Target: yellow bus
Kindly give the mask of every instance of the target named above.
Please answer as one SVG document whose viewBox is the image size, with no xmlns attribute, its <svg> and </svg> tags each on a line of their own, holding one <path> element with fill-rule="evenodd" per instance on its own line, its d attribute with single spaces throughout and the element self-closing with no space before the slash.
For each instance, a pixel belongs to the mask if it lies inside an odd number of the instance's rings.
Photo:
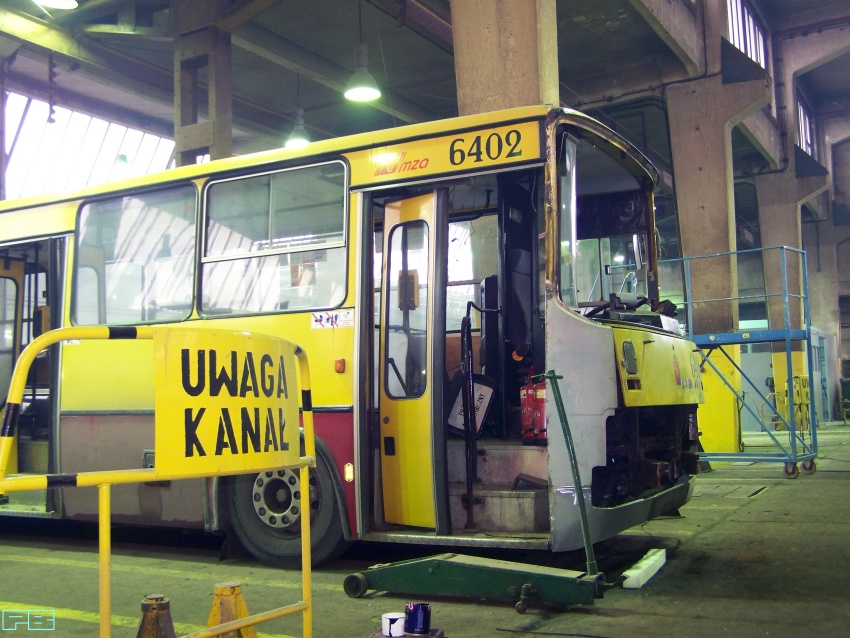
<svg viewBox="0 0 850 638">
<path fill-rule="evenodd" d="M 636 148 L 602 124 L 576 111 L 539 106 L 426 123 L 194 165 L 64 195 L 3 203 L 0 209 L 0 391 L 5 397 L 11 372 L 23 345 L 46 330 L 68 326 L 176 325 L 202 330 L 241 330 L 287 338 L 306 350 L 312 372 L 318 463 L 307 486 L 292 472 L 114 487 L 112 513 L 117 523 L 193 528 L 232 534 L 259 560 L 282 567 L 298 563 L 300 516 L 311 515 L 315 562 L 329 561 L 355 540 L 566 550 L 582 547 L 576 489 L 586 494 L 592 540 L 598 541 L 686 503 L 696 468 L 696 409 L 703 399 L 698 353 L 680 333 L 672 304 L 659 298 L 653 194 L 656 172 Z M 9 473 L 62 473 L 155 466 L 153 348 L 149 341 L 113 340 L 57 344 L 37 359 L 28 382 Z M 275 387 L 268 362 L 238 358 L 235 352 L 211 350 L 183 363 L 185 391 L 243 396 Z M 207 415 L 187 410 L 180 436 L 186 457 L 236 455 L 265 444 L 250 414 Z M 58 485 L 45 491 L 4 495 L 0 515 L 95 519 L 97 494 Z M 551 389 L 534 376 L 550 370 L 557 372 L 583 481 L 576 487 Z M 216 440 L 197 437 L 199 419 L 218 419 Z"/>
</svg>

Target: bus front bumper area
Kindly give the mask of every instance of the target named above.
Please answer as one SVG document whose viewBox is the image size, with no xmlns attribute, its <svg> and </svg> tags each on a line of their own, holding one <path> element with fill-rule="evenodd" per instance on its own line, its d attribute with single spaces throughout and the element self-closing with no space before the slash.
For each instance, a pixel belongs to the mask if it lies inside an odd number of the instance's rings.
<svg viewBox="0 0 850 638">
<path fill-rule="evenodd" d="M 586 511 L 591 537 L 594 543 L 610 538 L 632 527 L 643 524 L 653 518 L 675 511 L 690 500 L 694 486 L 693 477 L 683 474 L 676 485 L 654 495 L 609 508 L 598 508 L 590 505 L 589 488 L 585 488 Z M 574 487 L 570 486 L 563 488 L 556 488 L 552 496 L 552 530 L 551 547 L 552 551 L 561 552 L 577 550 L 583 548 L 580 512 L 577 505 Z"/>
</svg>

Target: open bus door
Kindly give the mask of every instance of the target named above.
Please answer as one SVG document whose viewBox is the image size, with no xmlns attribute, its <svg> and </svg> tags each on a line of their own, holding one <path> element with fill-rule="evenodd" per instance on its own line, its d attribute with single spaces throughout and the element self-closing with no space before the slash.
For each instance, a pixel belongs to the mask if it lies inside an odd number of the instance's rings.
<svg viewBox="0 0 850 638">
<path fill-rule="evenodd" d="M 56 281 L 50 279 L 50 273 L 58 272 L 63 238 L 15 244 L 0 251 L 0 371 L 0 390 L 4 410 L 14 367 L 24 347 L 37 337 L 52 328 L 51 308 L 55 306 Z M 30 368 L 24 390 L 23 400 L 9 462 L 6 469 L 7 474 L 44 474 L 52 471 L 52 428 L 53 422 L 51 397 L 53 349 L 37 355 Z M 29 516 L 51 516 L 55 509 L 54 496 L 50 489 L 10 493 L 0 507 L 0 514 L 23 514 Z"/>
<path fill-rule="evenodd" d="M 0 332 L 0 403 L 4 414 L 13 370 L 21 349 L 21 339 L 24 284 L 24 263 L 18 259 L 0 258 L 0 323 L 3 328 Z M 13 446 L 12 453 L 7 470 L 8 474 L 18 473 L 19 455 L 18 446 Z"/>
<path fill-rule="evenodd" d="M 382 489 L 384 518 L 387 523 L 434 529 L 442 534 L 450 531 L 447 496 L 445 429 L 443 425 L 443 369 L 445 330 L 446 252 L 436 249 L 446 243 L 448 195 L 444 189 L 409 199 L 397 200 L 386 205 L 384 218 L 379 357 L 379 409 Z"/>
</svg>

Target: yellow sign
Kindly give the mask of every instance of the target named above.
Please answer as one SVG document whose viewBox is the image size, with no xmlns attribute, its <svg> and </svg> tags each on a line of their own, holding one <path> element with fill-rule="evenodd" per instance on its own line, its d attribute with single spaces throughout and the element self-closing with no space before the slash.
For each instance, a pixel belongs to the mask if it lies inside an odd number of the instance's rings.
<svg viewBox="0 0 850 638">
<path fill-rule="evenodd" d="M 156 331 L 154 337 L 156 366 L 155 391 L 155 465 L 158 474 L 171 476 L 203 473 L 210 474 L 247 472 L 296 465 L 300 457 L 299 396 L 296 375 L 295 346 L 287 341 L 262 335 L 233 331 L 172 329 Z"/>
<path fill-rule="evenodd" d="M 455 172 L 481 169 L 494 166 L 541 160 L 541 122 L 536 120 L 502 126 L 459 132 L 451 135 L 421 139 L 354 152 L 347 155 L 351 165 L 352 185 L 356 187 Z"/>
</svg>

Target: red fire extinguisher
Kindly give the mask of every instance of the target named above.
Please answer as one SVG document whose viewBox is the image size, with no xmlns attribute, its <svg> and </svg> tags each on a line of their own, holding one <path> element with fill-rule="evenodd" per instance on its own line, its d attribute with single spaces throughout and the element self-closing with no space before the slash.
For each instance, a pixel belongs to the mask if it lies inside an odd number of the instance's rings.
<svg viewBox="0 0 850 638">
<path fill-rule="evenodd" d="M 547 445 L 547 440 L 545 413 L 545 379 L 536 383 L 531 380 L 534 374 L 533 368 L 529 372 L 527 383 L 520 388 L 521 422 L 521 435 L 522 443 L 528 445 Z"/>
</svg>

